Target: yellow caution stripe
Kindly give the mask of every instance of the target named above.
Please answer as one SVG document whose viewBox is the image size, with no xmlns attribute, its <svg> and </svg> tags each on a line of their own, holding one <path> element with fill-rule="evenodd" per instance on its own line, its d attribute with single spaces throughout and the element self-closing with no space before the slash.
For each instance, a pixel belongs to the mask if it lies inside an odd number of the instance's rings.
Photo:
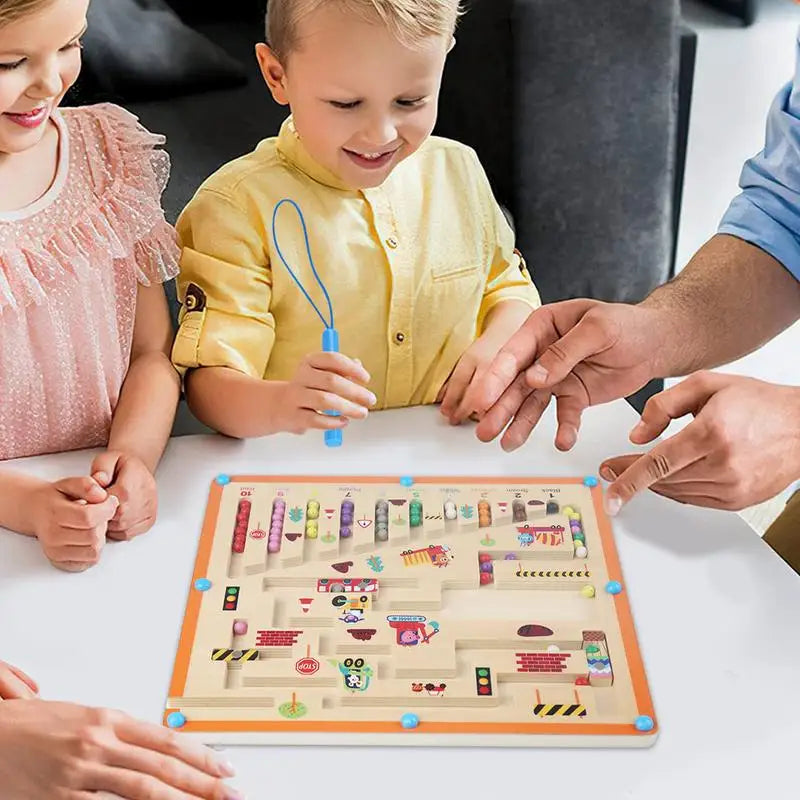
<svg viewBox="0 0 800 800">
<path fill-rule="evenodd" d="M 212 660 L 228 662 L 237 661 L 253 661 L 258 660 L 259 652 L 257 649 L 240 650 L 226 649 L 216 649 L 212 651 Z"/>
<path fill-rule="evenodd" d="M 575 717 L 573 716 L 583 717 L 587 715 L 586 707 L 581 704 L 538 704 L 534 706 L 534 715 L 540 717 Z"/>
</svg>

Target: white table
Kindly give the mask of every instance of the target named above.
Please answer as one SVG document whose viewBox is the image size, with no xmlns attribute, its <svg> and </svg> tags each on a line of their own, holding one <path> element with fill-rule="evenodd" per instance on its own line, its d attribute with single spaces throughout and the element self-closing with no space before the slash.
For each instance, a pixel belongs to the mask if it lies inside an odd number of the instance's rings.
<svg viewBox="0 0 800 800">
<path fill-rule="evenodd" d="M 685 508 L 651 495 L 635 501 L 614 526 L 662 734 L 651 750 L 487 750 L 311 748 L 232 748 L 226 753 L 238 770 L 236 785 L 252 798 L 364 797 L 397 798 L 590 798 L 596 800 L 744 799 L 795 796 L 800 724 L 800 581 L 736 515 Z M 242 443 L 201 436 L 173 440 L 159 474 L 161 513 L 156 529 L 132 543 L 107 546 L 101 566 L 81 575 L 60 574 L 45 563 L 36 542 L 0 532 L 0 656 L 23 667 L 40 680 L 44 696 L 118 708 L 155 722 L 161 719 L 210 479 L 219 473 L 550 475 L 594 474 L 603 457 L 629 451 L 626 435 L 636 416 L 623 402 L 589 411 L 578 448 L 568 455 L 553 449 L 554 419 L 548 415 L 523 451 L 507 456 L 495 445 L 480 445 L 470 428 L 450 430 L 431 408 L 381 413 L 345 432 L 344 448 L 327 452 L 318 436 L 273 438 Z M 28 470 L 51 478 L 85 472 L 89 454 L 75 453 L 20 462 Z"/>
</svg>

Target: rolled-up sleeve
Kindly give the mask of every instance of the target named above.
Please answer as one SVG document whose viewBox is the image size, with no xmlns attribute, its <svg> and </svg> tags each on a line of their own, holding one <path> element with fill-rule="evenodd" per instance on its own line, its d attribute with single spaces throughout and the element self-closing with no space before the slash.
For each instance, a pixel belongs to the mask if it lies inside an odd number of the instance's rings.
<svg viewBox="0 0 800 800">
<path fill-rule="evenodd" d="M 199 367 L 229 367 L 257 378 L 263 378 L 275 339 L 275 322 L 270 310 L 272 277 L 268 258 L 257 228 L 229 197 L 212 190 L 201 190 L 182 214 L 177 227 L 182 250 L 178 283 L 178 293 L 182 306 L 172 357 L 173 363 L 180 372 Z"/>
<path fill-rule="evenodd" d="M 794 81 L 782 89 L 771 106 L 767 122 L 765 148 L 745 164 L 740 179 L 741 194 L 734 199 L 720 224 L 719 233 L 732 235 L 759 247 L 777 260 L 800 281 L 800 45 L 798 45 L 798 68 Z"/>
</svg>

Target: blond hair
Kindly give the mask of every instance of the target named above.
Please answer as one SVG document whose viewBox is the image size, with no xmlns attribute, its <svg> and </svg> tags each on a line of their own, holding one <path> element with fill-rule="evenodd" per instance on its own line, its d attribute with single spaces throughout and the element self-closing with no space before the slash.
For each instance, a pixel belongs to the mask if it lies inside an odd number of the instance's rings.
<svg viewBox="0 0 800 800">
<path fill-rule="evenodd" d="M 452 37 L 459 18 L 463 12 L 461 0 L 269 0 L 266 21 L 266 35 L 268 44 L 279 59 L 284 60 L 298 44 L 298 28 L 302 18 L 325 6 L 334 5 L 343 12 L 355 14 L 369 20 L 381 22 L 403 43 L 413 45 L 430 36 Z"/>
<path fill-rule="evenodd" d="M 27 15 L 35 12 L 52 2 L 54 0 L 0 0 L 0 26 L 8 24 Z"/>
</svg>

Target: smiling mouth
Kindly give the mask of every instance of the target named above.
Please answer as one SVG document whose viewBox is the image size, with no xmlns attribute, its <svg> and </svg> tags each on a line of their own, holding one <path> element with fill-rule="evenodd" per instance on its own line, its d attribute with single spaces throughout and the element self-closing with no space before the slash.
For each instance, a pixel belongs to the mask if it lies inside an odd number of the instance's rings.
<svg viewBox="0 0 800 800">
<path fill-rule="evenodd" d="M 400 146 L 392 150 L 380 152 L 360 152 L 344 148 L 344 152 L 359 166 L 370 169 L 375 169 L 385 166 L 395 155 L 399 151 Z"/>
<path fill-rule="evenodd" d="M 2 115 L 9 118 L 9 120 L 25 128 L 34 128 L 39 126 L 47 118 L 49 111 L 49 106 L 45 105 L 27 112 L 18 113 L 6 112 Z"/>
</svg>

